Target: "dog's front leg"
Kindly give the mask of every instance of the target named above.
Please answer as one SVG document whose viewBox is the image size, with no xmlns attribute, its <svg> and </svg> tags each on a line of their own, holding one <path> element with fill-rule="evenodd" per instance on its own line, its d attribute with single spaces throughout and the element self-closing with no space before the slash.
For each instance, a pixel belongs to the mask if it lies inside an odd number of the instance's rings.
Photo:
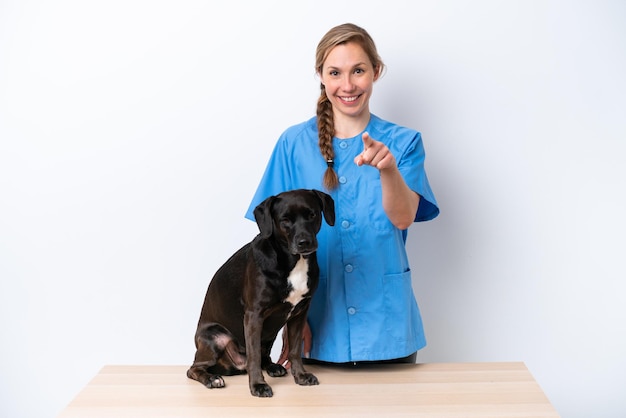
<svg viewBox="0 0 626 418">
<path fill-rule="evenodd" d="M 306 319 L 306 310 L 289 321 L 287 325 L 289 349 L 288 358 L 291 364 L 291 372 L 294 377 L 295 382 L 300 385 L 318 385 L 319 382 L 315 375 L 305 370 L 302 361 L 302 332 Z"/>
<path fill-rule="evenodd" d="M 246 341 L 247 371 L 249 378 L 249 386 L 252 395 L 260 397 L 272 397 L 273 393 L 271 387 L 266 383 L 262 372 L 261 363 L 261 341 L 263 321 L 260 311 L 256 310 L 248 310 L 244 316 L 244 330 Z"/>
</svg>

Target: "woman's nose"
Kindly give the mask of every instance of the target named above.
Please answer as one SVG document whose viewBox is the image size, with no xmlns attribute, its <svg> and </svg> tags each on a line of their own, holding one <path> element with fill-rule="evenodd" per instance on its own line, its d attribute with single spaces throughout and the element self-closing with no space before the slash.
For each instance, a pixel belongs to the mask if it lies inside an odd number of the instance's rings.
<svg viewBox="0 0 626 418">
<path fill-rule="evenodd" d="M 342 80 L 342 84 L 341 86 L 344 91 L 352 91 L 354 87 L 354 84 L 351 75 L 345 75 Z"/>
</svg>

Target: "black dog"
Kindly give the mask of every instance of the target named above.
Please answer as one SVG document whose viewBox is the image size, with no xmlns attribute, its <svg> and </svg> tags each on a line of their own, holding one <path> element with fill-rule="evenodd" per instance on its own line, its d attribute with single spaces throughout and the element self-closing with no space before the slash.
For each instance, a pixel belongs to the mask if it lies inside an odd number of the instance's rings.
<svg viewBox="0 0 626 418">
<path fill-rule="evenodd" d="M 254 213 L 260 232 L 254 239 L 239 250 L 217 271 L 208 288 L 195 335 L 196 352 L 194 362 L 186 375 L 212 389 L 226 386 L 221 376 L 248 373 L 250 390 L 253 396 L 271 397 L 274 393 L 263 377 L 262 369 L 274 378 L 288 374 L 283 366 L 272 362 L 270 352 L 279 330 L 287 323 L 291 371 L 298 385 L 318 385 L 318 379 L 304 369 L 301 357 L 302 333 L 311 299 L 319 281 L 319 269 L 316 256 L 317 234 L 321 228 L 322 214 L 329 225 L 335 225 L 334 200 L 325 193 L 315 190 L 293 190 L 270 197 L 256 207 Z"/>
</svg>

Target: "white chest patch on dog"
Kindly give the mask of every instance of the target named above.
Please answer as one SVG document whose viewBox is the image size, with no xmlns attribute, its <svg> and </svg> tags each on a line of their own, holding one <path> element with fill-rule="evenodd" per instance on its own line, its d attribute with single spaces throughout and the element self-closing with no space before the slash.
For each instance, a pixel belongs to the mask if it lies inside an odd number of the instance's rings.
<svg viewBox="0 0 626 418">
<path fill-rule="evenodd" d="M 291 286 L 291 290 L 285 301 L 291 303 L 294 307 L 302 300 L 304 295 L 309 291 L 308 286 L 308 259 L 301 257 L 291 272 L 288 277 L 288 281 Z"/>
</svg>

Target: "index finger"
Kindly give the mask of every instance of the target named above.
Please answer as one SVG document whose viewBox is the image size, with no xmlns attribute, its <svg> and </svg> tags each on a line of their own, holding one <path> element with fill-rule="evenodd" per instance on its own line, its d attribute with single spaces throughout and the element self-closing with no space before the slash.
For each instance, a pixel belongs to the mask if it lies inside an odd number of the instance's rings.
<svg viewBox="0 0 626 418">
<path fill-rule="evenodd" d="M 362 134 L 362 139 L 364 146 L 364 148 L 368 148 L 373 145 L 373 140 L 367 131 Z"/>
</svg>

